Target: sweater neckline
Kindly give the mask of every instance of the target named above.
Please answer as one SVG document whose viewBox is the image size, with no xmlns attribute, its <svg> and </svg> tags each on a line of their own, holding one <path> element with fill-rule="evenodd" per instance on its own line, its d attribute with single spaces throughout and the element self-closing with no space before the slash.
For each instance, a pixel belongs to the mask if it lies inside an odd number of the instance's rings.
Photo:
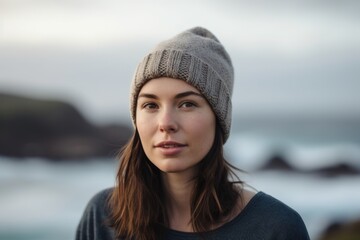
<svg viewBox="0 0 360 240">
<path fill-rule="evenodd" d="M 250 212 L 252 208 L 255 205 L 259 198 L 261 198 L 265 193 L 261 191 L 259 191 L 252 197 L 248 203 L 244 208 L 239 214 L 229 221 L 218 227 L 205 233 L 206 234 L 210 234 L 221 231 L 238 222 L 239 221 L 248 214 L 249 210 Z M 190 237 L 193 236 L 198 236 L 199 234 L 200 233 L 192 232 L 185 232 L 172 229 L 168 228 L 166 228 L 166 232 L 171 235 L 181 236 L 185 237 L 186 236 Z"/>
</svg>

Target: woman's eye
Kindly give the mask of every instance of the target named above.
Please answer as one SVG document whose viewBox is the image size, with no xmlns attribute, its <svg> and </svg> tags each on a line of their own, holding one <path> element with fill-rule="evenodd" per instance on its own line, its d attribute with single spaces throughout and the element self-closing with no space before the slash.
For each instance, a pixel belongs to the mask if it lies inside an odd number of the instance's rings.
<svg viewBox="0 0 360 240">
<path fill-rule="evenodd" d="M 185 102 L 181 103 L 180 107 L 183 108 L 191 108 L 196 106 L 196 104 L 192 102 Z"/>
<path fill-rule="evenodd" d="M 158 108 L 156 107 L 158 106 L 154 103 L 145 103 L 143 106 L 144 109 L 150 109 L 150 110 Z"/>
</svg>

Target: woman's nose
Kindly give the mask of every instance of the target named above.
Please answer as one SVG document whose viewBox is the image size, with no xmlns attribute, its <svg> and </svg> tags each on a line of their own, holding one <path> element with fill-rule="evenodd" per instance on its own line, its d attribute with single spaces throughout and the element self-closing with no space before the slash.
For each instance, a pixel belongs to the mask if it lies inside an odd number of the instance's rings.
<svg viewBox="0 0 360 240">
<path fill-rule="evenodd" d="M 159 117 L 159 130 L 162 132 L 175 132 L 178 130 L 178 126 L 176 114 L 174 110 L 172 109 L 163 109 Z"/>
</svg>

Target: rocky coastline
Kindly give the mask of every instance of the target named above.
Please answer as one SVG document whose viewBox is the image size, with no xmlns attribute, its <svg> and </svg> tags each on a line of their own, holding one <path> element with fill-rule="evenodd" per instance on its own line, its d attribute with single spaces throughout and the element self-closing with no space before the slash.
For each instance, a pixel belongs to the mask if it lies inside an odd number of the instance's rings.
<svg viewBox="0 0 360 240">
<path fill-rule="evenodd" d="M 0 93 L 0 155 L 21 159 L 29 157 L 37 157 L 52 160 L 79 160 L 98 157 L 113 157 L 128 140 L 132 131 L 130 127 L 124 124 L 114 124 L 103 126 L 97 126 L 90 122 L 72 105 L 63 101 L 53 100 L 43 100 L 32 98 Z"/>
<path fill-rule="evenodd" d="M 354 166 L 340 160 L 335 164 L 320 167 L 307 170 L 300 169 L 292 165 L 288 159 L 282 154 L 276 151 L 275 153 L 268 157 L 268 158 L 263 165 L 259 167 L 258 171 L 277 170 L 296 173 L 307 174 L 315 174 L 319 176 L 331 178 L 332 177 L 345 176 L 343 175 L 350 176 L 360 175 L 360 169 L 356 166 Z"/>
</svg>

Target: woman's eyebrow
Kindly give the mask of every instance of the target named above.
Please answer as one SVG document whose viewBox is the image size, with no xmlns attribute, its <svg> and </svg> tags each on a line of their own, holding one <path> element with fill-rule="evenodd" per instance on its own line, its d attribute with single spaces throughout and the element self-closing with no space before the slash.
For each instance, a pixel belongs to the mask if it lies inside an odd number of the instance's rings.
<svg viewBox="0 0 360 240">
<path fill-rule="evenodd" d="M 176 94 L 175 99 L 177 99 L 185 97 L 192 95 L 198 96 L 199 97 L 203 98 L 205 97 L 201 94 L 193 91 L 187 91 L 185 92 L 184 92 Z"/>
<path fill-rule="evenodd" d="M 142 97 L 146 98 L 157 99 L 159 98 L 154 94 L 144 93 L 140 93 L 142 94 L 139 94 L 138 98 Z"/>
<path fill-rule="evenodd" d="M 203 98 L 205 97 L 201 94 L 193 91 L 185 91 L 187 92 L 183 92 L 176 94 L 174 98 L 176 99 L 183 98 L 188 96 L 193 95 Z M 154 94 L 146 93 L 142 93 L 138 95 L 139 99 L 141 97 L 153 99 L 159 99 L 157 98 L 159 97 Z"/>
</svg>

